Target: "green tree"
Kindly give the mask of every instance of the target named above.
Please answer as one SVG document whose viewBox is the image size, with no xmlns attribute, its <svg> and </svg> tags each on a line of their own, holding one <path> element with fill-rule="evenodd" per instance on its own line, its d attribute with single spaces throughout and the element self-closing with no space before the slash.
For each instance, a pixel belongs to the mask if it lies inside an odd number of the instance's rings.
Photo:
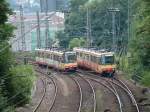
<svg viewBox="0 0 150 112">
<path fill-rule="evenodd" d="M 116 24 L 117 38 L 117 42 L 118 46 L 124 45 L 126 44 L 127 46 L 127 15 L 128 11 L 127 10 L 128 2 L 125 0 L 90 0 L 90 2 L 89 2 L 86 0 L 71 0 L 70 3 L 70 13 L 65 15 L 65 28 L 64 32 L 67 34 L 70 39 L 67 39 L 70 41 L 72 38 L 77 37 L 86 37 L 87 12 L 87 8 L 89 9 L 91 13 L 90 12 L 91 23 L 92 37 L 94 45 L 103 48 L 103 47 L 108 48 L 110 48 L 112 45 L 112 16 L 110 12 L 108 11 L 111 6 L 112 8 L 112 6 L 119 9 L 121 11 L 116 14 Z"/>
<path fill-rule="evenodd" d="M 6 86 L 5 85 L 5 80 L 3 79 L 7 74 L 8 76 L 8 72 L 12 62 L 11 59 L 11 53 L 9 48 L 8 46 L 5 50 L 1 50 L 2 49 L 9 45 L 8 40 L 9 42 L 10 37 L 12 37 L 14 27 L 10 24 L 6 23 L 8 19 L 8 17 L 11 13 L 12 14 L 10 7 L 9 9 L 9 4 L 4 0 L 0 0 L 0 12 L 1 10 L 0 18 L 0 84 L 4 84 L 3 86 L 0 86 L 0 102 L 1 100 L 0 107 L 0 111 L 2 112 L 6 111 L 10 111 L 11 112 L 10 109 L 11 108 L 8 103 L 7 100 L 6 93 L 5 95 L 5 90 Z"/>
<path fill-rule="evenodd" d="M 0 8 L 1 12 L 0 17 L 0 49 L 1 49 L 5 47 L 5 46 L 9 46 L 8 42 L 11 36 L 12 37 L 13 35 L 13 31 L 14 27 L 10 24 L 6 23 L 8 18 L 8 15 L 12 14 L 12 13 L 7 2 L 5 0 L 1 0 L 0 3 Z M 10 54 L 9 47 L 7 48 L 6 49 L 2 51 L 0 50 L 0 69 L 1 67 L 0 72 L 0 76 L 5 75 L 9 69 L 10 63 Z"/>
<path fill-rule="evenodd" d="M 86 41 L 84 40 L 86 39 L 80 38 L 73 38 L 69 43 L 69 48 L 72 49 L 75 47 L 81 47 L 85 46 Z"/>
<path fill-rule="evenodd" d="M 131 53 L 132 58 L 129 65 L 130 71 L 135 74 L 140 76 L 141 77 L 142 77 L 141 83 L 145 85 L 146 86 L 150 86 L 150 84 L 148 80 L 150 80 L 150 69 L 149 71 L 150 65 L 150 9 L 149 4 L 150 6 L 150 1 L 148 0 L 136 0 L 135 2 L 134 9 L 135 13 L 134 11 L 133 23 L 132 25 L 133 29 L 132 38 L 129 45 L 129 50 Z M 140 7 L 137 7 L 138 6 Z"/>
<path fill-rule="evenodd" d="M 67 34 L 63 31 L 58 31 L 56 34 L 55 38 L 59 40 L 59 46 L 64 48 L 68 48 L 69 40 L 70 40 Z"/>
<path fill-rule="evenodd" d="M 30 65 L 22 65 L 20 66 L 21 65 L 14 67 L 10 69 L 9 79 L 7 79 L 7 83 L 8 91 L 9 98 L 13 98 L 11 100 L 11 103 L 15 104 L 22 105 L 29 103 L 29 102 L 31 99 L 31 94 L 35 81 L 36 78 L 35 73 L 32 66 Z M 19 102 L 21 101 L 21 103 L 17 103 Z M 14 98 L 11 97 L 15 96 Z"/>
</svg>

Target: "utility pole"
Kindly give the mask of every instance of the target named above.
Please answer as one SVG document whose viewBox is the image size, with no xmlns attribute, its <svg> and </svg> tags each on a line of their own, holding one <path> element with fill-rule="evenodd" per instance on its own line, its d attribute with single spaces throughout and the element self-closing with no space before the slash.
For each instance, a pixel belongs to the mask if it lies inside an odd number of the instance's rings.
<svg viewBox="0 0 150 112">
<path fill-rule="evenodd" d="M 21 39 L 22 43 L 22 51 L 26 51 L 26 47 L 25 38 L 25 29 L 24 20 L 23 11 L 23 7 L 24 6 L 20 5 L 20 21 L 21 31 L 22 41 Z"/>
<path fill-rule="evenodd" d="M 127 43 L 127 47 L 128 49 L 128 44 L 130 40 L 130 0 L 128 0 L 128 34 Z"/>
<path fill-rule="evenodd" d="M 41 48 L 41 35 L 40 28 L 40 24 L 39 11 L 37 11 L 36 15 L 37 13 L 37 48 Z"/>
<path fill-rule="evenodd" d="M 120 11 L 118 8 L 112 8 L 108 9 L 109 11 L 110 13 L 111 11 L 112 17 L 112 38 L 113 42 L 112 47 L 113 51 L 116 52 L 116 13 Z"/>
<path fill-rule="evenodd" d="M 48 48 L 49 47 L 48 42 L 49 44 L 48 40 L 49 42 L 49 27 L 48 14 L 48 1 L 46 0 L 45 4 L 46 2 L 45 6 L 46 4 L 45 16 L 46 14 L 45 24 L 46 28 L 45 33 L 45 48 Z"/>
<path fill-rule="evenodd" d="M 42 7 L 43 8 L 42 0 L 40 0 L 40 9 L 41 13 L 43 11 Z"/>
<path fill-rule="evenodd" d="M 87 31 L 87 47 L 91 46 L 92 44 L 91 31 L 91 19 L 90 15 L 91 13 L 88 7 L 87 10 L 87 29 L 86 27 Z"/>
</svg>

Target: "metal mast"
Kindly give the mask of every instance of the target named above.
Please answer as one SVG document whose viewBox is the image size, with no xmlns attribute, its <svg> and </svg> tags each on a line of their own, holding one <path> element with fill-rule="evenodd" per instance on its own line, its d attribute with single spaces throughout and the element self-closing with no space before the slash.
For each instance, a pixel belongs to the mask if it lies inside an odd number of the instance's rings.
<svg viewBox="0 0 150 112">
<path fill-rule="evenodd" d="M 91 24 L 90 11 L 88 7 L 87 9 L 87 47 L 91 46 L 92 42 L 91 35 Z"/>
<path fill-rule="evenodd" d="M 40 0 L 40 9 L 41 13 L 43 10 L 42 7 L 43 9 L 42 0 Z"/>
<path fill-rule="evenodd" d="M 41 48 L 41 35 L 40 28 L 40 24 L 39 11 L 37 11 L 36 15 L 37 13 L 37 48 Z"/>
<path fill-rule="evenodd" d="M 49 28 L 48 15 L 48 1 L 46 0 L 45 4 L 46 2 L 45 16 L 46 14 L 45 24 L 46 28 L 45 33 L 45 48 L 48 48 L 49 47 L 48 42 L 49 44 L 48 40 L 49 42 L 48 38 L 49 40 Z"/>
<path fill-rule="evenodd" d="M 130 0 L 128 0 L 128 33 L 127 44 L 127 48 L 130 40 L 130 3 L 131 5 Z"/>
<path fill-rule="evenodd" d="M 21 39 L 22 43 L 22 51 L 26 51 L 26 47 L 25 38 L 25 31 L 24 18 L 23 11 L 23 7 L 24 6 L 20 5 L 20 21 L 21 31 L 22 41 Z"/>
<path fill-rule="evenodd" d="M 110 7 L 109 12 L 111 12 L 112 16 L 112 36 L 113 42 L 112 47 L 113 51 L 117 52 L 116 51 L 116 13 L 120 11 L 118 8 L 111 8 Z"/>
</svg>

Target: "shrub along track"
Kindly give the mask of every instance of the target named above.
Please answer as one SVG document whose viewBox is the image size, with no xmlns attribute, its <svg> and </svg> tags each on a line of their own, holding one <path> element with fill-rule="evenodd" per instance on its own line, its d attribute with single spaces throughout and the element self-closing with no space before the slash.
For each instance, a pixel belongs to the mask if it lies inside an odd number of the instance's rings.
<svg viewBox="0 0 150 112">
<path fill-rule="evenodd" d="M 130 90 L 121 80 L 117 79 L 112 80 L 112 79 L 100 77 L 101 76 L 94 75 L 94 74 L 79 70 L 81 71 L 78 72 L 82 72 L 81 73 L 86 75 L 86 77 L 91 80 L 101 84 L 106 87 L 107 85 L 107 89 L 109 86 L 110 90 L 111 88 L 113 92 L 118 100 L 119 106 L 119 108 L 120 112 L 140 112 L 140 111 L 137 104 L 135 99 L 131 91 Z M 89 75 L 87 77 L 86 73 L 87 74 Z"/>
<path fill-rule="evenodd" d="M 42 102 L 44 97 L 45 97 L 46 91 L 46 83 L 44 78 L 40 77 L 39 78 L 37 81 L 36 86 L 36 90 L 32 98 L 32 99 L 31 103 L 27 105 L 24 107 L 16 108 L 16 112 L 32 112 L 34 109 L 36 112 L 36 108 L 38 108 L 38 107 L 41 103 Z"/>
</svg>

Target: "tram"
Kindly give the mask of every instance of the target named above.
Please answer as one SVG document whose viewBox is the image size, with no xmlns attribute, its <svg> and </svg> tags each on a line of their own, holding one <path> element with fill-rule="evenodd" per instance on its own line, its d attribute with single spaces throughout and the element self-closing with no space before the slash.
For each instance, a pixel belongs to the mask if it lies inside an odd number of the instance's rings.
<svg viewBox="0 0 150 112">
<path fill-rule="evenodd" d="M 116 66 L 114 58 L 114 52 L 110 52 L 105 50 L 99 50 L 84 48 L 74 48 L 73 52 L 74 51 L 75 51 L 77 56 L 77 63 L 78 67 L 82 68 L 86 68 L 91 70 L 97 73 L 102 75 L 103 76 L 109 77 L 113 77 L 115 72 Z"/>
<path fill-rule="evenodd" d="M 66 72 L 71 71 L 76 71 L 77 67 L 76 58 L 76 53 L 73 51 L 66 51 L 55 49 L 37 49 L 35 50 L 36 52 L 36 63 L 40 65 L 46 65 L 53 68 Z"/>
</svg>

